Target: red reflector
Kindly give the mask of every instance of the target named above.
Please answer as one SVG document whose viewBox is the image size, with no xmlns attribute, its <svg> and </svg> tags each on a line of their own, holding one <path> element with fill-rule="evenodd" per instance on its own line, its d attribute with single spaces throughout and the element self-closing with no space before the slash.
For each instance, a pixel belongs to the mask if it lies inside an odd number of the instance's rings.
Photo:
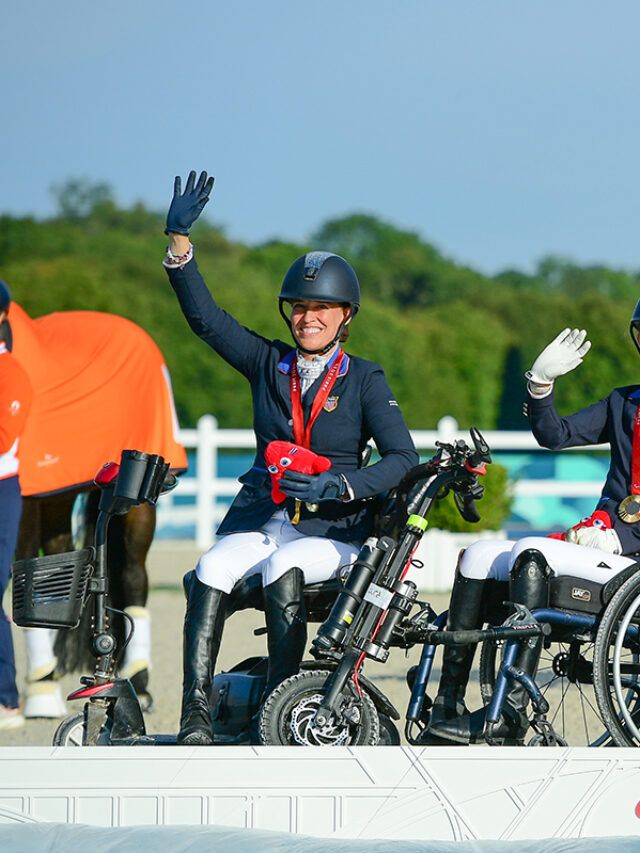
<svg viewBox="0 0 640 853">
<path fill-rule="evenodd" d="M 113 682 L 107 682 L 107 683 L 98 685 L 80 688 L 67 696 L 68 700 L 87 697 L 91 696 L 113 686 Z"/>
<path fill-rule="evenodd" d="M 105 486 L 112 482 L 117 476 L 119 472 L 120 466 L 118 463 L 112 462 L 108 462 L 101 468 L 94 479 L 94 483 L 99 486 Z"/>
</svg>

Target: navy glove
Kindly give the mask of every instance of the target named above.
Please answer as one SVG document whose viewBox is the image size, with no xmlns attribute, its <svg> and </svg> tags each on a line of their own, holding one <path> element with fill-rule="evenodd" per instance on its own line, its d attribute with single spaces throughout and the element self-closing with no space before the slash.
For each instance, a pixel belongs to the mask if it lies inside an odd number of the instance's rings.
<svg viewBox="0 0 640 853">
<path fill-rule="evenodd" d="M 324 472 L 314 475 L 288 470 L 278 483 L 280 490 L 289 496 L 301 501 L 312 504 L 328 500 L 338 500 L 346 491 L 346 485 L 344 479 L 338 475 L 328 472 Z"/>
<path fill-rule="evenodd" d="M 174 195 L 167 216 L 165 235 L 170 232 L 187 235 L 190 229 L 199 216 L 207 202 L 214 183 L 214 177 L 207 178 L 207 172 L 202 171 L 196 185 L 196 171 L 190 171 L 184 193 L 181 192 L 181 176 L 176 176 L 174 183 Z"/>
</svg>

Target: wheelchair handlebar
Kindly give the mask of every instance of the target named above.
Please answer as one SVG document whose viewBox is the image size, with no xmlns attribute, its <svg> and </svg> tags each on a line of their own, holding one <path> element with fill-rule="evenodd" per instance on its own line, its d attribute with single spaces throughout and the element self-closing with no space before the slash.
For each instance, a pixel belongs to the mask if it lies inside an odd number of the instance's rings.
<svg viewBox="0 0 640 853">
<path fill-rule="evenodd" d="M 463 440 L 457 440 L 450 444 L 440 442 L 436 442 L 437 452 L 431 459 L 416 466 L 404 476 L 397 488 L 397 497 L 406 506 L 408 514 L 419 512 L 419 508 L 427 495 L 434 490 L 432 484 L 442 480 L 443 497 L 449 490 L 453 492 L 455 504 L 463 519 L 469 522 L 477 522 L 481 518 L 476 508 L 476 501 L 483 497 L 484 489 L 478 482 L 478 477 L 486 473 L 486 465 L 492 462 L 489 447 L 477 428 L 472 427 L 470 431 L 473 447 L 469 447 Z"/>
</svg>

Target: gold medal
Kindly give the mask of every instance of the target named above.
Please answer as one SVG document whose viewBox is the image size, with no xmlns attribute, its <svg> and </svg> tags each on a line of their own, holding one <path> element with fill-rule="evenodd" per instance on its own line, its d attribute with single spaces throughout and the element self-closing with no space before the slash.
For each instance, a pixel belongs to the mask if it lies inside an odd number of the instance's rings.
<svg viewBox="0 0 640 853">
<path fill-rule="evenodd" d="M 625 522 L 630 524 L 640 521 L 640 495 L 630 495 L 623 499 L 619 504 L 617 510 L 619 517 Z"/>
<path fill-rule="evenodd" d="M 292 517 L 291 522 L 294 526 L 298 524 L 300 519 L 301 501 L 295 499 L 295 510 L 293 518 Z M 310 512 L 317 512 L 319 507 L 318 503 L 305 503 L 306 508 Z"/>
</svg>

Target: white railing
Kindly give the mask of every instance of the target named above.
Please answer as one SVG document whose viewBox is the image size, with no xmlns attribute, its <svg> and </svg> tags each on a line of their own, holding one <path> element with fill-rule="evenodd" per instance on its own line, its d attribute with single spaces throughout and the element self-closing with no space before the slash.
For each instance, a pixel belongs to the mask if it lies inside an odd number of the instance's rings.
<svg viewBox="0 0 640 853">
<path fill-rule="evenodd" d="M 219 429 L 215 417 L 207 415 L 200 418 L 196 429 L 182 429 L 178 437 L 188 450 L 195 449 L 197 459 L 196 474 L 185 472 L 174 492 L 163 497 L 158 505 L 158 528 L 195 526 L 195 541 L 199 549 L 205 550 L 213 544 L 215 529 L 226 511 L 218 499 L 233 497 L 240 489 L 236 479 L 218 477 L 218 450 L 223 449 L 255 450 L 254 432 L 249 429 Z M 560 495 L 566 497 L 594 497 L 600 494 L 602 481 L 520 480 L 513 484 L 514 496 Z M 418 450 L 423 452 L 433 450 L 436 441 L 450 442 L 459 438 L 468 439 L 468 431 L 460 429 L 454 417 L 446 416 L 439 421 L 436 430 L 415 430 L 411 433 Z M 539 446 L 529 431 L 491 431 L 483 431 L 483 435 L 493 452 L 537 450 Z M 607 449 L 602 446 L 593 446 L 579 450 Z M 195 500 L 182 502 L 183 497 Z"/>
</svg>

